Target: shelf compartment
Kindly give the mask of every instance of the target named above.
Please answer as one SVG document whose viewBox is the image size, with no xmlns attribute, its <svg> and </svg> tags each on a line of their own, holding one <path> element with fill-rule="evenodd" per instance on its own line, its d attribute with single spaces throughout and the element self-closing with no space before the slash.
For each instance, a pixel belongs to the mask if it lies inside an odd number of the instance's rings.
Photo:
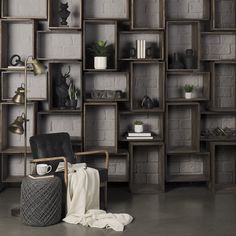
<svg viewBox="0 0 236 236">
<path fill-rule="evenodd" d="M 85 99 L 85 101 L 90 102 L 97 102 L 101 101 L 112 102 L 116 101 L 117 102 L 124 102 L 129 101 L 129 73 L 125 72 L 88 72 L 84 74 Z M 121 92 L 120 96 L 117 92 Z"/>
<path fill-rule="evenodd" d="M 40 0 L 42 1 L 34 0 L 2 0 L 1 9 L 1 14 L 2 18 L 7 18 L 12 19 L 10 18 L 27 19 L 34 19 L 47 20 L 47 0 Z"/>
<path fill-rule="evenodd" d="M 47 75 L 46 73 L 41 75 L 34 76 L 33 72 L 28 72 L 27 75 L 27 100 L 30 101 L 43 101 L 47 100 Z M 12 101 L 12 99 L 18 87 L 20 87 L 23 82 L 24 84 L 24 72 L 5 71 L 1 71 L 1 83 L 2 91 L 1 95 L 2 97 L 2 101 Z"/>
<path fill-rule="evenodd" d="M 38 112 L 37 121 L 37 134 L 55 133 L 58 132 L 66 132 L 70 135 L 73 142 L 79 142 L 81 141 L 82 133 L 82 114 L 79 112 L 75 113 L 53 112 Z"/>
<path fill-rule="evenodd" d="M 188 71 L 199 70 L 200 68 L 200 33 L 199 35 L 200 29 L 200 23 L 197 21 L 167 21 L 166 40 L 166 48 L 167 70 L 170 71 Z M 186 68 L 185 57 L 185 53 L 186 49 L 192 49 L 195 57 L 194 64 L 193 68 L 189 69 Z M 173 57 L 174 53 L 178 53 L 180 62 L 184 65 L 182 69 L 174 69 L 172 65 L 173 61 L 174 63 Z M 181 34 L 178 33 L 181 32 Z"/>
<path fill-rule="evenodd" d="M 165 1 L 163 0 L 151 0 L 147 1 L 139 0 L 131 0 L 131 29 L 145 30 L 145 29 L 149 30 L 156 29 L 164 29 L 165 27 Z"/>
<path fill-rule="evenodd" d="M 176 102 L 203 101 L 208 101 L 210 96 L 210 73 L 206 72 L 198 72 L 194 73 L 184 72 L 169 72 L 168 74 L 167 72 L 166 85 L 166 101 L 169 102 Z M 183 88 L 185 84 L 190 84 L 194 85 L 193 98 L 189 99 L 185 99 L 184 96 L 184 90 Z"/>
<path fill-rule="evenodd" d="M 86 0 L 84 3 L 84 18 L 87 19 L 105 19 L 124 20 L 129 20 L 129 0 L 112 0 L 114 1 L 106 0 Z"/>
<path fill-rule="evenodd" d="M 84 103 L 84 142 L 84 149 L 87 150 L 101 150 L 99 149 L 106 150 L 116 153 L 117 151 L 117 103 L 103 103 Z"/>
<path fill-rule="evenodd" d="M 138 140 L 141 142 L 150 142 L 163 140 L 163 113 L 159 112 L 155 113 L 151 113 L 143 112 L 144 113 L 136 112 L 119 112 L 119 140 L 122 141 L 130 141 L 132 142 L 134 140 L 127 140 L 126 138 L 127 132 L 133 132 L 133 125 L 136 120 L 141 120 L 144 124 L 144 131 L 148 132 L 152 132 L 154 139 L 152 140 Z"/>
<path fill-rule="evenodd" d="M 49 97 L 49 109 L 52 111 L 65 112 L 70 112 L 74 111 L 76 112 L 82 110 L 82 96 L 83 98 L 82 91 L 82 62 L 76 61 L 71 60 L 73 61 L 66 60 L 68 61 L 54 61 L 49 63 L 49 90 L 48 92 L 50 96 Z M 79 89 L 78 101 L 77 102 L 76 108 L 67 106 L 62 107 L 64 102 L 59 99 L 60 98 L 62 93 L 66 91 L 67 87 L 69 87 L 69 83 L 70 77 L 75 87 L 75 88 Z M 70 70 L 70 76 L 67 78 L 63 78 Z M 67 99 L 69 102 L 69 96 L 68 94 Z"/>
<path fill-rule="evenodd" d="M 234 32 L 202 32 L 201 35 L 201 60 L 204 61 L 209 61 L 230 60 L 235 60 L 236 58 L 236 51 L 235 47 L 236 41 L 236 33 Z"/>
<path fill-rule="evenodd" d="M 1 154 L 1 181 L 5 183 L 20 183 L 24 177 L 24 159 L 23 154 L 20 154 L 16 153 L 14 154 Z M 26 171 L 27 175 L 30 174 L 32 169 L 31 166 L 30 162 L 32 159 L 33 158 L 28 155 L 27 156 L 26 167 Z"/>
<path fill-rule="evenodd" d="M 223 130 L 227 128 L 231 129 L 233 133 L 236 129 L 236 116 L 234 112 L 232 113 L 209 112 L 208 112 L 206 113 L 202 113 L 201 116 L 201 141 L 232 141 L 236 140 L 236 136 L 228 134 L 228 137 L 227 135 L 223 135 L 216 133 L 215 129 L 219 128 Z M 207 132 L 210 131 L 210 133 Z"/>
<path fill-rule="evenodd" d="M 20 135 L 12 133 L 8 130 L 9 125 L 13 122 L 14 122 L 17 117 L 17 116 L 21 116 L 24 111 L 24 105 L 17 105 L 13 103 L 1 103 L 0 107 L 1 111 L 1 122 L 2 126 L 1 139 L 1 152 L 6 152 L 4 151 L 11 153 L 19 152 L 20 150 L 24 150 L 24 135 Z M 27 145 L 29 149 L 29 138 L 34 135 L 35 135 L 35 130 L 36 125 L 35 120 L 37 109 L 37 104 L 35 103 L 29 102 L 27 106 L 27 119 L 30 119 L 27 123 Z"/>
<path fill-rule="evenodd" d="M 231 31 L 236 30 L 236 2 L 233 0 L 228 1 L 224 0 L 212 0 L 212 13 L 213 21 L 212 19 L 213 26 L 213 30 L 227 30 Z"/>
<path fill-rule="evenodd" d="M 137 110 L 141 110 L 145 111 L 146 109 L 142 107 L 142 101 L 145 95 L 152 99 L 154 103 L 154 107 L 149 110 L 164 111 L 164 90 L 165 68 L 165 64 L 161 62 L 157 63 L 153 62 L 131 62 L 131 89 L 132 87 L 131 94 L 131 108 L 133 111 Z"/>
<path fill-rule="evenodd" d="M 211 154 L 211 180 L 212 184 L 211 184 L 213 192 L 218 191 L 234 191 L 235 193 L 236 187 L 236 155 L 235 157 L 236 149 L 236 142 L 212 142 L 210 146 Z"/>
<path fill-rule="evenodd" d="M 212 64 L 212 105 L 211 110 L 222 111 L 236 111 L 236 62 L 216 62 Z"/>
<path fill-rule="evenodd" d="M 82 58 L 82 32 L 78 31 L 69 31 L 69 30 L 65 32 L 59 31 L 37 31 L 37 56 L 38 60 L 81 60 Z"/>
<path fill-rule="evenodd" d="M 199 151 L 200 141 L 200 134 L 199 130 L 200 120 L 200 108 L 199 103 L 193 103 L 167 103 L 166 122 L 166 137 L 167 153 L 191 153 Z"/>
<path fill-rule="evenodd" d="M 153 143 L 145 142 L 131 142 L 129 146 L 130 156 L 131 160 L 130 161 L 130 186 L 131 192 L 136 193 L 153 193 L 157 192 L 164 191 L 164 147 L 163 143 L 159 142 L 151 142 Z"/>
<path fill-rule="evenodd" d="M 167 0 L 166 3 L 166 16 L 168 20 L 209 20 L 210 18 L 210 1 L 208 0 L 195 1 L 187 0 L 180 0 L 182 1 L 174 0 Z"/>
<path fill-rule="evenodd" d="M 163 31 L 120 31 L 119 34 L 119 60 L 130 61 L 154 61 L 163 60 L 164 58 L 164 35 Z M 131 56 L 129 51 L 134 49 L 136 52 L 136 40 L 145 40 L 146 42 L 146 49 L 149 48 L 151 49 L 151 55 L 146 57 L 145 59 L 137 59 L 136 54 L 135 56 Z"/>
<path fill-rule="evenodd" d="M 103 71 L 115 71 L 117 68 L 117 21 L 107 20 L 85 20 L 84 23 L 84 48 L 83 46 L 84 54 L 84 70 L 89 71 L 99 71 L 99 70 L 94 69 L 94 57 L 88 50 L 88 48 L 92 46 L 91 45 L 97 41 L 101 40 L 107 42 L 107 45 L 112 45 L 112 51 L 111 55 L 107 58 L 107 69 Z"/>
<path fill-rule="evenodd" d="M 1 56 L 0 60 L 1 68 L 8 68 L 9 64 L 9 58 L 15 54 L 19 55 L 23 61 L 30 55 L 34 57 L 35 56 L 34 45 L 35 39 L 34 35 L 35 29 L 35 22 L 32 20 L 11 20 L 7 19 L 5 20 L 1 20 L 0 24 L 1 30 Z"/>
<path fill-rule="evenodd" d="M 210 153 L 204 152 L 205 153 L 183 154 L 185 153 L 179 154 L 175 154 L 167 155 L 166 164 L 166 182 L 208 182 L 210 179 Z"/>
<path fill-rule="evenodd" d="M 59 14 L 58 14 L 60 10 L 60 5 L 61 1 L 57 0 L 49 0 L 49 29 L 52 30 L 71 30 L 75 29 L 76 30 L 81 29 L 82 23 L 82 0 L 68 0 L 68 9 L 66 10 L 70 11 L 70 14 L 68 18 L 67 19 L 68 25 L 66 26 L 61 25 L 60 22 L 61 20 Z"/>
</svg>

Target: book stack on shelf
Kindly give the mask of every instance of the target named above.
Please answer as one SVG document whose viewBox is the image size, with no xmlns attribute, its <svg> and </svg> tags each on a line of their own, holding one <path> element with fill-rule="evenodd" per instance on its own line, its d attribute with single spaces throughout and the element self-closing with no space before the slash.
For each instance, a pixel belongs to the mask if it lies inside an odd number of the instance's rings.
<svg viewBox="0 0 236 236">
<path fill-rule="evenodd" d="M 154 138 L 151 132 L 128 132 L 127 135 L 126 139 L 129 140 L 152 140 Z"/>
</svg>

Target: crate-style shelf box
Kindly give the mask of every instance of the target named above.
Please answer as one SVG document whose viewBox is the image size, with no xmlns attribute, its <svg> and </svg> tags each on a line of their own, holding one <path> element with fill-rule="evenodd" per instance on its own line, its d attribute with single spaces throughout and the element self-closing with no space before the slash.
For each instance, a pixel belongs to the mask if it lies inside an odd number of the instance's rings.
<svg viewBox="0 0 236 236">
<path fill-rule="evenodd" d="M 33 72 L 28 72 L 27 77 L 27 100 L 30 101 L 42 101 L 47 100 L 47 74 L 45 73 L 41 75 L 34 76 Z M 12 101 L 12 99 L 18 87 L 20 87 L 23 82 L 24 84 L 24 73 L 23 71 L 19 72 L 11 71 L 2 71 L 1 74 L 1 86 L 2 90 L 1 95 L 2 101 Z"/>
<path fill-rule="evenodd" d="M 207 61 L 232 60 L 236 60 L 236 51 L 235 47 L 236 39 L 236 32 L 202 32 L 201 35 L 201 60 L 203 61 Z"/>
<path fill-rule="evenodd" d="M 165 64 L 162 62 L 157 63 L 153 62 L 132 62 L 130 72 L 131 70 L 131 109 L 135 111 L 148 111 L 146 110 L 155 111 L 164 111 L 164 91 L 165 69 Z M 151 98 L 153 102 L 153 108 L 147 109 L 142 106 L 142 101 L 145 96 L 147 96 Z"/>
<path fill-rule="evenodd" d="M 76 112 L 78 113 L 72 112 L 73 113 L 66 112 L 68 113 L 60 112 L 48 112 L 44 111 L 46 112 L 38 112 L 37 115 L 37 134 L 53 133 L 60 132 L 68 132 L 72 139 L 72 143 L 75 142 L 77 143 L 81 141 L 82 133 L 82 116 L 81 112 Z"/>
<path fill-rule="evenodd" d="M 208 0 L 195 1 L 187 0 L 180 0 L 182 1 L 174 0 L 167 0 L 166 3 L 166 18 L 169 20 L 209 20 L 210 18 L 210 1 Z"/>
<path fill-rule="evenodd" d="M 47 0 L 2 0 L 1 7 L 1 17 L 11 19 L 15 18 L 22 19 L 34 19 L 47 20 L 47 13 L 48 7 L 47 9 L 48 4 Z"/>
<path fill-rule="evenodd" d="M 50 96 L 49 99 L 49 109 L 53 111 L 68 112 L 70 113 L 74 111 L 75 112 L 82 110 L 82 98 L 83 94 L 82 87 L 82 62 L 76 61 L 72 61 L 66 60 L 68 61 L 58 61 L 50 62 L 49 65 L 49 90 L 48 92 Z M 64 92 L 68 91 L 69 84 L 70 84 L 69 80 L 70 80 L 74 83 L 75 88 L 79 90 L 78 99 L 76 107 L 70 107 L 68 103 L 63 105 L 63 101 L 60 100 L 61 94 Z M 65 77 L 63 78 L 69 71 L 70 76 L 66 79 Z M 66 103 L 70 102 L 69 101 L 69 96 L 68 94 Z"/>
<path fill-rule="evenodd" d="M 236 2 L 233 0 L 228 1 L 224 0 L 212 0 L 212 24 L 213 30 L 222 30 L 235 31 L 236 29 Z"/>
<path fill-rule="evenodd" d="M 68 9 L 66 10 L 70 11 L 70 14 L 68 18 L 67 19 L 67 26 L 62 25 L 61 23 L 61 19 L 59 14 L 60 10 L 60 5 L 61 1 L 57 0 L 48 0 L 49 2 L 49 21 L 48 19 L 49 25 L 49 29 L 52 30 L 76 30 L 81 29 L 82 25 L 82 0 L 71 0 L 67 1 L 68 3 Z"/>
<path fill-rule="evenodd" d="M 166 101 L 169 102 L 182 102 L 197 101 L 199 102 L 204 101 L 208 101 L 210 96 L 210 73 L 206 72 L 197 72 L 193 73 L 185 72 L 169 72 L 167 73 L 166 82 Z M 193 96 L 193 98 L 189 99 L 185 99 L 184 93 L 185 93 L 183 88 L 185 84 L 189 84 L 194 85 Z"/>
<path fill-rule="evenodd" d="M 83 118 L 84 126 L 83 134 L 84 140 L 84 150 L 95 150 L 100 149 L 115 153 L 117 152 L 117 103 L 103 103 L 84 103 L 84 120 Z"/>
<path fill-rule="evenodd" d="M 191 71 L 200 69 L 200 33 L 199 35 L 200 27 L 200 23 L 197 21 L 167 21 L 166 38 L 166 49 L 167 71 Z M 192 49 L 194 57 L 194 63 L 193 68 L 188 68 L 186 65 L 186 56 L 185 54 L 187 49 Z M 179 60 L 182 64 L 182 69 L 181 66 L 176 66 L 174 60 L 174 53 L 178 53 L 179 57 Z M 180 35 L 179 32 L 183 32 Z M 178 37 L 175 36 L 178 35 Z"/>
<path fill-rule="evenodd" d="M 201 115 L 201 141 L 232 141 L 236 140 L 236 117 L 235 112 L 221 113 L 223 112 L 202 112 Z"/>
<path fill-rule="evenodd" d="M 7 68 L 9 65 L 9 60 L 14 54 L 18 54 L 21 58 L 23 61 L 30 55 L 35 56 L 34 45 L 35 39 L 34 35 L 35 29 L 35 24 L 33 20 L 11 20 L 5 19 L 7 20 L 1 20 L 0 24 L 1 28 L 1 56 L 0 60 L 1 68 Z"/>
<path fill-rule="evenodd" d="M 82 58 L 82 32 L 78 31 L 69 30 L 65 32 L 59 31 L 60 30 L 54 31 L 37 31 L 37 58 L 40 60 L 67 60 L 65 59 L 72 60 L 81 60 Z"/>
<path fill-rule="evenodd" d="M 129 101 L 129 73 L 125 72 L 88 72 L 84 74 L 85 101 L 88 102 L 125 102 Z"/>
<path fill-rule="evenodd" d="M 210 147 L 211 151 L 211 187 L 213 192 L 217 191 L 230 192 L 235 192 L 236 190 L 236 154 L 235 156 L 236 150 L 236 142 L 212 142 Z"/>
<path fill-rule="evenodd" d="M 87 19 L 104 19 L 125 20 L 129 20 L 129 0 L 112 0 L 114 1 L 106 0 L 86 0 L 84 3 L 84 18 Z"/>
<path fill-rule="evenodd" d="M 101 40 L 107 42 L 107 46 L 111 44 L 112 51 L 110 56 L 108 56 L 107 61 L 107 69 L 104 71 L 115 71 L 117 68 L 117 21 L 107 20 L 85 20 L 84 23 L 84 36 L 83 41 L 84 41 L 83 45 L 84 55 L 83 53 L 84 59 L 84 70 L 89 71 L 100 71 L 94 69 L 94 57 L 88 49 L 89 48 L 97 41 Z"/>
<path fill-rule="evenodd" d="M 119 60 L 128 61 L 136 61 L 134 60 L 143 61 L 154 61 L 163 60 L 164 56 L 164 35 L 163 31 L 120 31 L 119 34 Z M 131 51 L 137 51 L 136 44 L 136 40 L 145 40 L 146 44 L 146 58 L 142 59 L 138 59 L 136 55 L 132 55 Z M 148 57 L 147 50 L 148 49 L 150 49 L 150 54 Z"/>
<path fill-rule="evenodd" d="M 212 63 L 212 105 L 211 110 L 222 111 L 232 111 L 232 110 L 236 111 L 236 62 L 224 62 L 217 61 L 219 62 Z"/>
<path fill-rule="evenodd" d="M 22 105 L 18 105 L 8 102 L 10 103 L 1 103 L 1 122 L 2 126 L 1 139 L 1 152 L 8 153 L 23 153 L 24 151 L 24 135 L 20 135 L 12 133 L 8 130 L 9 125 L 14 122 L 17 117 L 17 116 L 21 116 L 24 111 L 24 106 Z M 27 104 L 27 119 L 29 120 L 27 123 L 27 146 L 29 150 L 29 138 L 34 135 L 35 135 L 36 128 L 36 124 L 35 120 L 37 109 L 36 103 L 31 102 Z"/>
<path fill-rule="evenodd" d="M 142 112 L 127 112 L 123 111 L 125 112 L 119 112 L 119 141 L 137 141 L 144 142 L 142 141 L 150 142 L 163 140 L 163 113 L 159 112 L 148 112 L 150 113 L 145 112 L 141 113 Z M 126 138 L 127 132 L 134 132 L 133 129 L 134 122 L 137 120 L 142 121 L 144 124 L 144 132 L 151 132 L 153 137 L 153 139 L 147 140 L 127 140 Z"/>
<path fill-rule="evenodd" d="M 130 156 L 130 186 L 131 192 L 136 193 L 153 193 L 157 192 L 164 191 L 164 175 L 165 177 L 164 170 L 164 147 L 163 143 L 159 142 L 131 142 L 129 146 Z"/>
<path fill-rule="evenodd" d="M 146 28 L 147 30 L 164 29 L 165 27 L 165 1 L 163 0 L 151 0 L 147 1 L 139 0 L 131 0 L 131 29 L 145 30 Z"/>
<path fill-rule="evenodd" d="M 208 182 L 210 179 L 210 153 L 206 152 L 202 152 L 198 153 L 194 153 L 188 154 L 184 153 L 174 154 L 168 154 L 166 160 L 166 182 L 171 183 L 192 182 Z"/>
<path fill-rule="evenodd" d="M 188 153 L 199 152 L 200 138 L 199 126 L 200 124 L 200 108 L 199 103 L 193 103 L 167 103 L 166 122 L 166 137 L 167 153 L 184 153 L 182 152 Z"/>
<path fill-rule="evenodd" d="M 1 177 L 0 177 L 2 182 L 9 184 L 16 184 L 21 182 L 24 177 L 24 160 L 23 153 L 2 153 L 1 156 L 1 166 L 2 168 Z M 26 171 L 27 175 L 31 173 L 32 169 L 30 164 L 30 160 L 32 159 L 28 154 L 27 156 L 26 167 Z"/>
</svg>

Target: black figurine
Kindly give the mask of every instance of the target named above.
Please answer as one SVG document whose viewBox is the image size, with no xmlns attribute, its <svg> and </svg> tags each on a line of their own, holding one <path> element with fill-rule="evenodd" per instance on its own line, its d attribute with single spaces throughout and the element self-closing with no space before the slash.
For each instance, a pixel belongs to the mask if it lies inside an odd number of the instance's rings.
<svg viewBox="0 0 236 236">
<path fill-rule="evenodd" d="M 70 13 L 71 12 L 67 10 L 68 6 L 68 1 L 67 3 L 63 4 L 65 3 L 60 3 L 60 7 L 59 16 L 60 16 L 62 20 L 61 21 L 61 25 L 66 26 L 68 25 L 67 20 L 68 16 L 69 18 Z"/>
</svg>

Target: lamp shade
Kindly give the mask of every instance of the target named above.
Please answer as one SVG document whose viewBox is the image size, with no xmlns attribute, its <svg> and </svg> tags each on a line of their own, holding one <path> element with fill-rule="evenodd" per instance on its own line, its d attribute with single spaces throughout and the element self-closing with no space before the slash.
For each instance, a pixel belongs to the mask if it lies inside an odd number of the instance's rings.
<svg viewBox="0 0 236 236">
<path fill-rule="evenodd" d="M 17 116 L 17 117 L 13 123 L 11 123 L 9 127 L 8 126 L 9 131 L 15 134 L 23 135 L 22 134 L 24 133 L 24 129 L 23 125 L 25 120 L 24 116 L 24 112 L 21 116 Z"/>
<path fill-rule="evenodd" d="M 35 59 L 33 59 L 28 63 L 32 65 L 34 73 L 34 75 L 39 75 L 44 73 L 45 71 L 45 66 L 37 60 Z"/>
<path fill-rule="evenodd" d="M 23 87 L 23 83 L 20 88 L 19 86 L 17 89 L 17 91 L 15 91 L 15 94 L 12 99 L 13 102 L 19 104 L 23 104 L 25 100 L 25 88 Z"/>
</svg>

